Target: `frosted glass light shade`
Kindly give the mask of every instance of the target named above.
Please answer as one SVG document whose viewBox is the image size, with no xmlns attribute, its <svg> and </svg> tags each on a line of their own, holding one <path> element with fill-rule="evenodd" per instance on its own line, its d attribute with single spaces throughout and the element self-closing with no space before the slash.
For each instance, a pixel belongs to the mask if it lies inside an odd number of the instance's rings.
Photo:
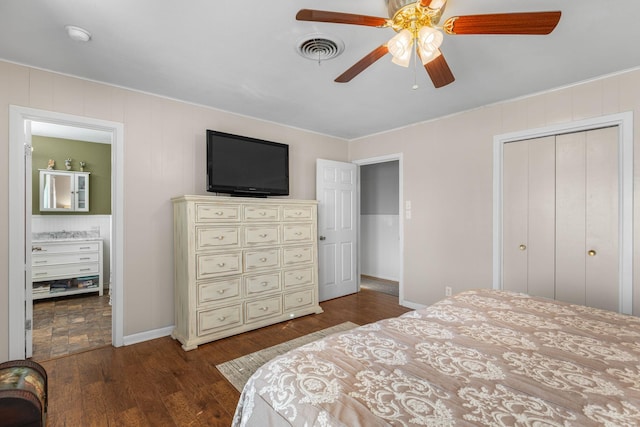
<svg viewBox="0 0 640 427">
<path fill-rule="evenodd" d="M 392 62 L 400 66 L 408 67 L 411 57 L 413 41 L 413 37 L 410 31 L 406 29 L 404 29 L 390 39 L 387 45 L 389 52 L 392 56 Z"/>
<path fill-rule="evenodd" d="M 418 43 L 421 51 L 430 52 L 435 52 L 439 48 L 443 41 L 443 36 L 442 32 L 431 27 L 425 26 L 420 29 L 418 33 Z"/>
</svg>

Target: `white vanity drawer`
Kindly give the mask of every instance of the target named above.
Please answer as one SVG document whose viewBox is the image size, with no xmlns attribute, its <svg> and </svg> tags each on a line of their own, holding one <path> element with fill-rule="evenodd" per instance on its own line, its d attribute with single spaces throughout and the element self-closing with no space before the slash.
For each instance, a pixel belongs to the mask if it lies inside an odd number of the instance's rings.
<svg viewBox="0 0 640 427">
<path fill-rule="evenodd" d="M 269 249 L 265 250 L 245 251 L 245 265 L 246 271 L 250 271 L 258 269 L 271 268 L 275 268 L 280 266 L 279 253 L 279 249 Z"/>
<path fill-rule="evenodd" d="M 313 232 L 313 228 L 311 223 L 307 224 L 296 224 L 284 225 L 283 234 L 283 243 L 310 242 L 312 241 Z"/>
<path fill-rule="evenodd" d="M 240 231 L 239 227 L 210 227 L 202 226 L 200 227 L 196 227 L 196 250 L 198 250 L 232 248 L 240 248 Z"/>
<path fill-rule="evenodd" d="M 102 243 L 101 241 L 89 242 L 66 242 L 39 244 L 37 242 L 32 244 L 32 254 L 39 254 L 73 252 L 86 252 L 99 251 L 99 248 Z"/>
<path fill-rule="evenodd" d="M 279 211 L 278 207 L 268 206 L 244 206 L 244 219 L 251 221 L 255 220 L 264 221 L 277 221 L 279 218 Z"/>
<path fill-rule="evenodd" d="M 282 313 L 281 304 L 281 296 L 278 295 L 273 297 L 246 303 L 246 321 L 247 323 L 267 317 L 278 315 Z"/>
<path fill-rule="evenodd" d="M 285 206 L 283 209 L 283 216 L 285 221 L 298 220 L 311 220 L 313 217 L 313 206 Z"/>
<path fill-rule="evenodd" d="M 240 205 L 219 205 L 213 206 L 206 204 L 196 204 L 196 222 L 209 222 L 232 221 L 238 221 L 240 218 Z"/>
<path fill-rule="evenodd" d="M 99 263 L 94 263 L 65 264 L 53 265 L 32 267 L 32 280 L 36 281 L 40 281 L 59 276 L 76 277 L 98 274 L 100 272 Z"/>
<path fill-rule="evenodd" d="M 32 267 L 39 266 L 76 263 L 84 263 L 99 262 L 99 252 L 75 253 L 50 253 L 44 254 L 38 253 L 32 255 Z"/>
<path fill-rule="evenodd" d="M 228 280 L 203 283 L 198 284 L 197 290 L 198 304 L 204 304 L 216 302 L 240 296 L 240 286 L 241 278 L 235 278 Z"/>
<path fill-rule="evenodd" d="M 310 267 L 302 269 L 294 270 L 284 272 L 284 285 L 286 289 L 286 287 L 303 285 L 313 283 L 313 269 L 314 268 Z"/>
<path fill-rule="evenodd" d="M 279 243 L 279 225 L 264 225 L 266 226 L 244 227 L 244 244 L 254 246 L 267 244 L 272 245 Z"/>
<path fill-rule="evenodd" d="M 242 304 L 230 306 L 212 309 L 197 312 L 197 321 L 198 335 L 203 335 L 224 329 L 236 326 L 243 325 Z"/>
<path fill-rule="evenodd" d="M 304 246 L 300 247 L 292 247 L 283 249 L 283 261 L 285 266 L 312 262 L 314 258 L 312 246 Z"/>
<path fill-rule="evenodd" d="M 275 273 L 265 274 L 245 277 L 245 290 L 246 288 L 245 296 L 250 296 L 271 291 L 275 291 L 280 290 L 280 276 L 279 271 Z"/>
<path fill-rule="evenodd" d="M 196 255 L 196 278 L 201 279 L 223 275 L 238 274 L 242 273 L 242 263 L 241 252 L 230 252 L 222 254 L 200 254 Z"/>
<path fill-rule="evenodd" d="M 286 312 L 290 310 L 314 304 L 313 293 L 313 289 L 306 289 L 300 291 L 289 294 L 284 295 L 284 311 Z"/>
</svg>

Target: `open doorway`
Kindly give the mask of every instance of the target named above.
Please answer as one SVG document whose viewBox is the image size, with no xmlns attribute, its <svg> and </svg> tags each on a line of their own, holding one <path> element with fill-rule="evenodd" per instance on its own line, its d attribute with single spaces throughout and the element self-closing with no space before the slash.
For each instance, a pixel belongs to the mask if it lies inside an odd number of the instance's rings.
<svg viewBox="0 0 640 427">
<path fill-rule="evenodd" d="M 32 360 L 39 362 L 112 344 L 112 305 L 109 297 L 111 245 L 111 134 L 107 132 L 33 121 L 31 125 L 32 143 L 31 169 L 32 183 L 32 212 L 31 221 L 33 325 Z"/>
<path fill-rule="evenodd" d="M 400 300 L 402 269 L 402 229 L 401 160 L 400 154 L 387 157 L 363 160 L 354 163 L 359 164 L 360 202 L 360 227 L 359 240 L 361 249 L 359 258 L 360 262 L 360 287 L 397 296 Z"/>
<path fill-rule="evenodd" d="M 85 134 L 98 133 L 105 134 L 111 149 L 108 160 L 112 169 L 108 179 L 111 192 L 109 199 L 112 214 L 108 220 L 109 226 L 99 227 L 98 235 L 103 232 L 109 240 L 107 269 L 111 304 L 108 310 L 111 314 L 110 342 L 115 346 L 123 346 L 123 292 L 122 288 L 123 236 L 123 126 L 119 123 L 21 107 L 10 106 L 10 208 L 9 223 L 10 227 L 9 288 L 9 330 L 9 355 L 11 359 L 31 358 L 33 347 L 33 276 L 32 257 L 33 243 L 38 241 L 33 233 L 44 232 L 32 217 L 34 191 L 32 187 L 38 188 L 32 175 L 31 150 L 33 146 L 33 135 L 40 133 L 37 129 L 40 125 L 65 127 Z M 60 221 L 59 228 L 52 233 L 65 233 L 91 230 L 68 230 L 69 219 Z M 87 276 L 80 277 L 83 286 L 88 286 L 89 278 L 96 277 L 91 270 Z M 91 138 L 70 136 L 73 140 L 85 140 Z M 65 156 L 62 160 L 63 170 L 67 170 L 64 164 Z"/>
</svg>

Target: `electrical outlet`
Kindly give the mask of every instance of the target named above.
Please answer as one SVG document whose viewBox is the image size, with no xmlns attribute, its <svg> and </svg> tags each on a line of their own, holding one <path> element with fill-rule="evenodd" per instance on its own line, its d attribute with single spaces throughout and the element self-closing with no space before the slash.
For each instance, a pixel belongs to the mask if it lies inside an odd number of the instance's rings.
<svg viewBox="0 0 640 427">
<path fill-rule="evenodd" d="M 445 289 L 445 296 L 451 296 L 452 294 L 452 288 L 450 286 L 446 286 Z"/>
</svg>

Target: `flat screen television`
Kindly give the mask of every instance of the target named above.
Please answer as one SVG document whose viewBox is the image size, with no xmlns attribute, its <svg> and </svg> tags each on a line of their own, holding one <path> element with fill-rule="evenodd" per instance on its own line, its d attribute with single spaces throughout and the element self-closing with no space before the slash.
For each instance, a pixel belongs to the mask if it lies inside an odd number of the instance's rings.
<svg viewBox="0 0 640 427">
<path fill-rule="evenodd" d="M 262 197 L 289 195 L 289 178 L 288 145 L 259 139 L 241 136 L 207 129 L 206 138 L 207 179 L 207 191 L 225 193 L 233 195 Z"/>
</svg>

